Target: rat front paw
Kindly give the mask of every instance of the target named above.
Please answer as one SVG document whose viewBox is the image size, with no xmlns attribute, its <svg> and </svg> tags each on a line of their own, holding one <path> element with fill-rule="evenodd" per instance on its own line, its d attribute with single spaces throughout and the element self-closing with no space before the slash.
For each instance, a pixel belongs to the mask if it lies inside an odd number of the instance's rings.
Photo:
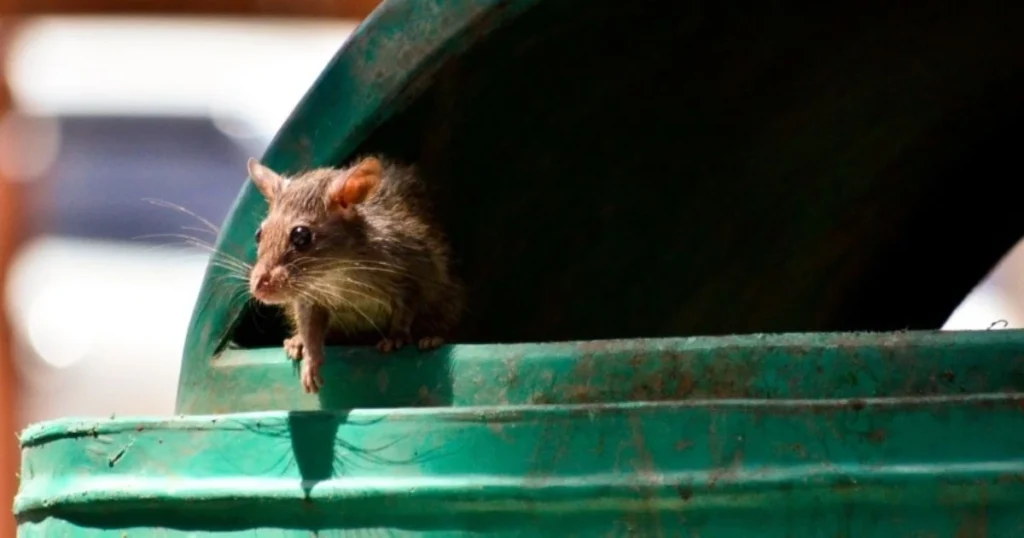
<svg viewBox="0 0 1024 538">
<path fill-rule="evenodd" d="M 284 340 L 283 346 L 287 356 L 293 360 L 298 361 L 302 360 L 303 343 L 300 337 L 297 335 Z"/>
<path fill-rule="evenodd" d="M 392 337 L 390 338 L 384 338 L 379 341 L 376 347 L 381 353 L 388 353 L 392 351 L 401 349 L 407 340 L 399 337 Z"/>
<path fill-rule="evenodd" d="M 305 392 L 313 394 L 317 393 L 323 385 L 323 381 L 320 370 L 321 362 L 317 361 L 311 361 L 307 359 L 301 362 L 300 375 L 301 383 Z"/>
<path fill-rule="evenodd" d="M 426 337 L 422 338 L 418 341 L 418 345 L 419 349 L 424 351 L 434 349 L 441 346 L 444 342 L 443 338 L 434 336 L 436 337 Z"/>
</svg>

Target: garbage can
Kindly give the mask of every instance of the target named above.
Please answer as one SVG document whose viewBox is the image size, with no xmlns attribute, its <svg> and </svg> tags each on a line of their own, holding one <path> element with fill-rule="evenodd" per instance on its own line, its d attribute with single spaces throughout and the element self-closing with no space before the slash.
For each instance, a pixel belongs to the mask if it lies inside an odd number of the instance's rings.
<svg viewBox="0 0 1024 538">
<path fill-rule="evenodd" d="M 1018 236 L 1014 197 L 963 179 L 980 175 L 1002 181 L 997 165 L 1013 166 L 1012 131 L 1021 110 L 1024 5 L 944 3 L 915 12 L 884 2 L 818 4 L 483 0 L 468 2 L 386 0 L 346 42 L 280 130 L 262 161 L 282 173 L 341 163 L 360 153 L 383 152 L 419 165 L 470 288 L 470 313 L 454 343 L 429 352 L 407 349 L 385 356 L 362 346 L 329 348 L 322 393 L 305 395 L 283 350 L 280 312 L 256 306 L 225 281 L 223 265 L 211 261 L 193 316 L 182 362 L 176 417 L 71 418 L 33 425 L 23 433 L 21 488 L 15 504 L 20 536 L 669 536 L 738 537 L 1024 536 L 1024 335 L 1017 331 L 932 332 Z M 216 256 L 253 260 L 252 235 L 267 207 L 246 182 L 218 240 Z"/>
</svg>

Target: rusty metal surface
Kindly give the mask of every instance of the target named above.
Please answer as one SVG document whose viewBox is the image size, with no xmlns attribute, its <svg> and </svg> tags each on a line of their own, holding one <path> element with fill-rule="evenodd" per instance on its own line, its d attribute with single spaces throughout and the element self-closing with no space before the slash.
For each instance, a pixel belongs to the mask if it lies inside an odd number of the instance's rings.
<svg viewBox="0 0 1024 538">
<path fill-rule="evenodd" d="M 305 394 L 298 384 L 294 368 L 281 349 L 231 350 L 222 353 L 207 375 L 181 397 L 182 411 L 192 413 L 221 413 L 275 409 L 341 409 L 375 407 L 583 404 L 728 399 L 758 400 L 899 397 L 935 397 L 1024 391 L 1024 333 L 1012 331 L 795 334 L 692 338 L 619 340 L 538 344 L 458 345 L 426 353 L 407 349 L 385 357 L 368 348 L 330 348 L 324 373 L 329 381 L 318 396 Z"/>
<path fill-rule="evenodd" d="M 313 530 L 328 536 L 671 536 L 795 538 L 814 537 L 1008 537 L 1024 535 L 1024 458 L 1024 398 L 1019 394 L 973 394 L 943 397 L 807 400 L 732 400 L 563 406 L 497 407 L 300 413 L 272 412 L 163 419 L 64 420 L 34 426 L 21 437 L 25 455 L 22 488 L 15 507 L 22 537 L 52 536 L 99 537 L 126 530 L 128 536 L 309 536 Z"/>
</svg>

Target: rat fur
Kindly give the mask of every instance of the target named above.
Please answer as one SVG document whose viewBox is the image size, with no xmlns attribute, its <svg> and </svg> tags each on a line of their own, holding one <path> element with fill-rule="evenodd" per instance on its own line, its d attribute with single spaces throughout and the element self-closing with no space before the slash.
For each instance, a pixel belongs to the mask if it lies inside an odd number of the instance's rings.
<svg viewBox="0 0 1024 538">
<path fill-rule="evenodd" d="M 346 168 L 320 168 L 291 177 L 282 176 L 251 158 L 248 163 L 249 175 L 270 206 L 257 234 L 257 259 L 249 275 L 250 293 L 261 303 L 283 307 L 294 334 L 283 343 L 288 356 L 301 362 L 301 381 L 306 392 L 317 392 L 323 383 L 320 373 L 326 339 L 336 335 L 350 337 L 373 332 L 378 338 L 377 349 L 386 353 L 416 341 L 420 350 L 439 347 L 458 322 L 464 307 L 464 291 L 451 272 L 450 246 L 433 221 L 424 187 L 413 168 L 371 155 Z"/>
</svg>

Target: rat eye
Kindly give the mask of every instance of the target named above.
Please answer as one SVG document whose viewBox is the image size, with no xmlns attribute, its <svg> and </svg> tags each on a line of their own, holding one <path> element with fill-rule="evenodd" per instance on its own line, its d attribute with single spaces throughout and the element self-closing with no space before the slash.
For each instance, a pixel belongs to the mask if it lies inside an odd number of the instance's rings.
<svg viewBox="0 0 1024 538">
<path fill-rule="evenodd" d="M 258 228 L 255 234 L 255 242 L 258 244 L 260 242 L 262 234 L 262 227 Z"/>
<path fill-rule="evenodd" d="M 309 247 L 312 242 L 312 232 L 307 226 L 295 226 L 290 233 L 289 240 L 292 246 L 298 250 L 303 250 Z"/>
</svg>

